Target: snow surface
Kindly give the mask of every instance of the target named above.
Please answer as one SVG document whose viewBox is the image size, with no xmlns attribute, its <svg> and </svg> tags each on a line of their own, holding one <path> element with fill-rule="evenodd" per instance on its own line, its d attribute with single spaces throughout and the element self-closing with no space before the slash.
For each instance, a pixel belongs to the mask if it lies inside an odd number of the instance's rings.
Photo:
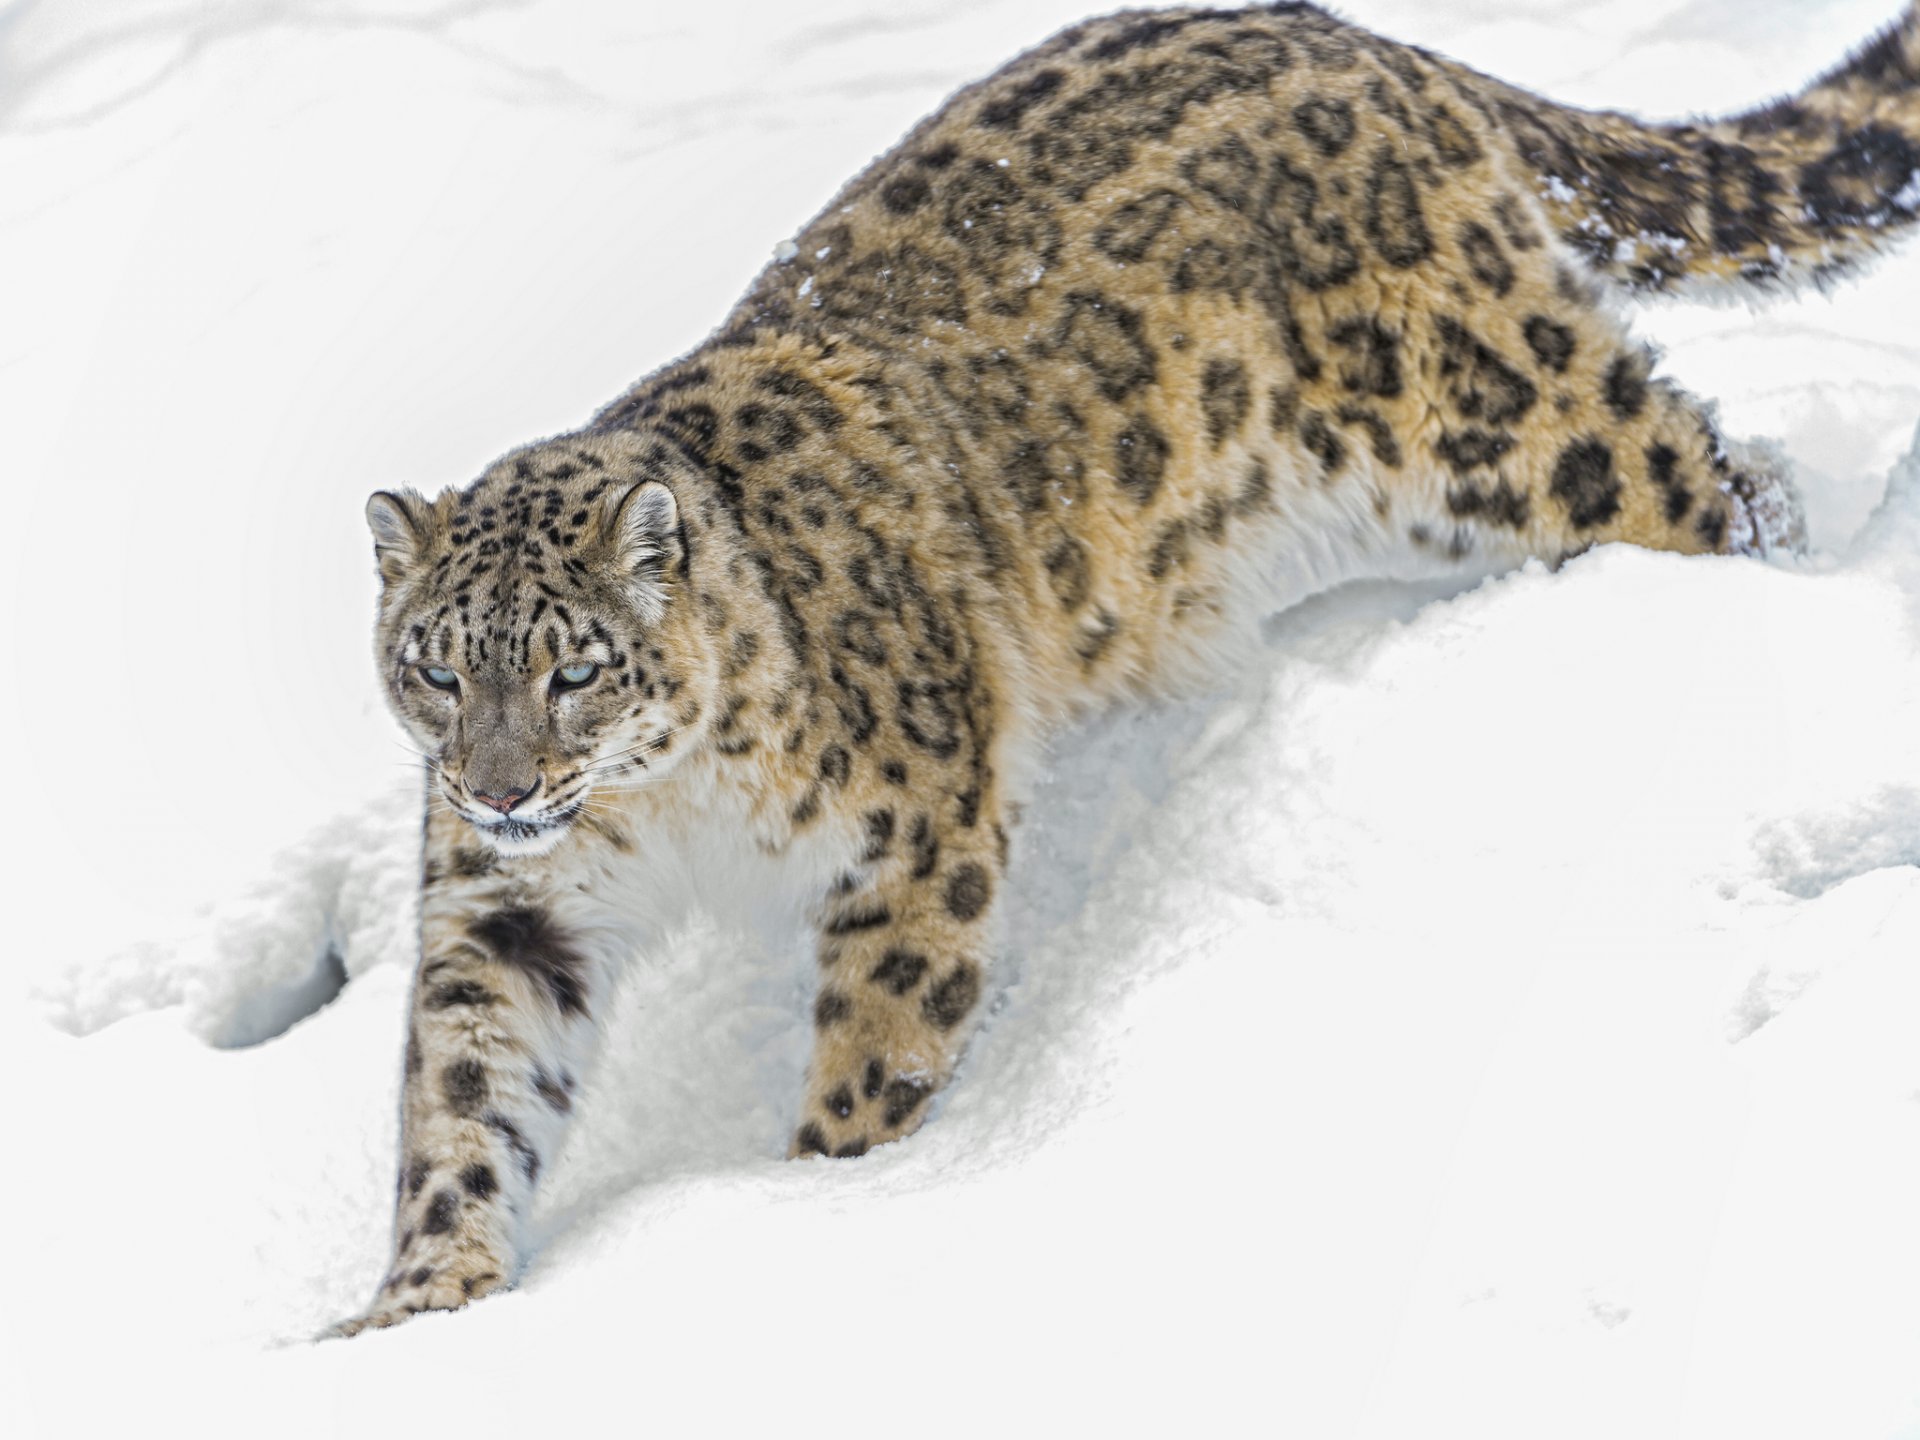
<svg viewBox="0 0 1920 1440">
<path fill-rule="evenodd" d="M 1213 697 L 1109 718 L 1062 743 L 1017 850 L 1008 954 L 988 1023 L 928 1128 L 853 1165 L 779 1161 L 806 1047 L 804 958 L 716 915 L 638 966 L 536 1222 L 540 1250 L 517 1293 L 342 1344 L 307 1339 L 366 1300 L 387 1247 L 415 824 L 412 770 L 372 686 L 366 490 L 463 481 L 507 446 L 575 424 L 634 376 L 699 340 L 778 242 L 947 91 L 1080 13 L 1069 1 L 646 5 L 597 0 L 16 1 L 0 13 L 0 397 L 13 534 L 3 581 L 10 1003 L 0 1017 L 12 1105 L 0 1422 L 12 1433 L 389 1434 L 860 1432 L 1719 1437 L 1920 1436 L 1920 380 L 1920 256 L 1895 257 L 1857 286 L 1764 310 L 1658 308 L 1642 318 L 1680 380 L 1719 399 L 1729 432 L 1781 442 L 1806 486 L 1818 556 L 1797 568 L 1608 550 L 1471 588 L 1353 586 L 1275 619 L 1259 663 Z M 1790 88 L 1891 15 L 1894 0 L 1349 0 L 1350 16 L 1569 100 L 1663 113 L 1734 108 Z"/>
</svg>

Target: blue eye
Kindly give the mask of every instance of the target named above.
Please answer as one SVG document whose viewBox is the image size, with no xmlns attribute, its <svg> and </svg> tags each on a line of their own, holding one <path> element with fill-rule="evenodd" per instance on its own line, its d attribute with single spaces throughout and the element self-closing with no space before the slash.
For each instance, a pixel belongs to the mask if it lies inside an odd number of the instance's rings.
<svg viewBox="0 0 1920 1440">
<path fill-rule="evenodd" d="M 428 665 L 420 667 L 420 675 L 430 686 L 447 691 L 458 691 L 458 676 L 449 668 Z"/>
<path fill-rule="evenodd" d="M 600 668 L 597 664 L 590 662 L 577 662 L 560 668 L 555 674 L 553 683 L 555 689 L 573 689 L 582 687 L 592 682 L 598 675 Z"/>
</svg>

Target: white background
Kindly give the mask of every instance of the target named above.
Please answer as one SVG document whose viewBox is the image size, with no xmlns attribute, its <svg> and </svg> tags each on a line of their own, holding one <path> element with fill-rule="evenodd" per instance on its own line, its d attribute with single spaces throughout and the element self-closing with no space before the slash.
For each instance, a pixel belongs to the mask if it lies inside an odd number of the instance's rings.
<svg viewBox="0 0 1920 1440">
<path fill-rule="evenodd" d="M 1762 311 L 1657 309 L 1639 322 L 1736 435 L 1780 440 L 1807 490 L 1819 554 L 1798 569 L 1606 551 L 1466 593 L 1359 587 L 1277 622 L 1259 664 L 1216 696 L 1109 720 L 1063 743 L 1017 854 L 1008 955 L 989 1024 L 929 1129 L 854 1166 L 780 1164 L 805 1045 L 803 966 L 722 916 L 641 965 L 536 1226 L 541 1246 L 522 1290 L 460 1315 L 318 1348 L 303 1338 L 366 1300 L 384 1259 L 406 954 L 410 765 L 372 685 L 367 491 L 463 482 L 508 446 L 578 424 L 636 376 L 699 341 L 781 239 L 948 91 L 1084 12 L 1068 3 L 702 4 L 513 0 L 18 0 L 0 11 L 0 453 L 6 493 L 0 710 L 8 932 L 8 1259 L 0 1399 L 27 1433 L 389 1433 L 439 1422 L 482 1436 L 547 1423 L 669 1433 L 1062 1426 L 1313 1435 L 1920 1435 L 1920 986 L 1920 468 L 1896 469 L 1920 420 L 1920 256 L 1893 257 L 1859 284 Z M 1347 16 L 1568 101 L 1668 116 L 1741 107 L 1793 88 L 1891 16 L 1892 0 L 1352 0 Z M 329 948 L 354 978 L 332 1006 L 299 1020 L 326 993 Z"/>
</svg>

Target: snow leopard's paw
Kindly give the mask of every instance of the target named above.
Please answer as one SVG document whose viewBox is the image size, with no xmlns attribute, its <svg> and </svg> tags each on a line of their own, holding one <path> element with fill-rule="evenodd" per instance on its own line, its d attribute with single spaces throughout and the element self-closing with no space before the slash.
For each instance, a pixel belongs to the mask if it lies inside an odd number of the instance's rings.
<svg viewBox="0 0 1920 1440">
<path fill-rule="evenodd" d="M 505 1276 L 476 1258 L 476 1263 L 465 1267 L 457 1260 L 438 1267 L 423 1264 L 388 1276 L 374 1304 L 362 1314 L 334 1325 L 319 1338 L 351 1337 L 366 1329 L 391 1327 L 427 1310 L 457 1310 L 473 1300 L 507 1287 Z"/>
</svg>

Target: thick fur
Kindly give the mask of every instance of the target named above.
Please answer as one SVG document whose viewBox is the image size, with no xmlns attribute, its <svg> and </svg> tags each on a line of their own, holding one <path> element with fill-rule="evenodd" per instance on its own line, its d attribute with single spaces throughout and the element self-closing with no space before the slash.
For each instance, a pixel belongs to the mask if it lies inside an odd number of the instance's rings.
<svg viewBox="0 0 1920 1440">
<path fill-rule="evenodd" d="M 383 494 L 369 504 L 384 585 L 376 647 L 395 710 L 430 759 L 421 959 L 408 1047 L 395 1259 L 372 1307 L 346 1330 L 464 1301 L 510 1281 L 536 1183 L 552 1161 L 620 966 L 702 887 L 722 904 L 785 898 L 817 929 L 816 1045 L 791 1149 L 847 1157 L 912 1131 L 953 1068 L 987 993 L 1021 773 L 1048 731 L 1096 707 L 1215 674 L 1241 626 L 1264 611 L 1347 577 L 1494 569 L 1616 540 L 1685 552 L 1765 552 L 1798 539 L 1792 496 L 1764 467 L 1744 464 L 1603 303 L 1598 275 L 1640 288 L 1817 277 L 1877 246 L 1913 213 L 1916 117 L 1911 19 L 1798 100 L 1718 125 L 1663 127 L 1567 110 L 1295 4 L 1265 10 L 1128 13 L 1071 28 L 952 100 L 859 178 L 782 251 L 707 345 L 637 384 L 579 432 L 531 445 L 439 500 Z"/>
</svg>

